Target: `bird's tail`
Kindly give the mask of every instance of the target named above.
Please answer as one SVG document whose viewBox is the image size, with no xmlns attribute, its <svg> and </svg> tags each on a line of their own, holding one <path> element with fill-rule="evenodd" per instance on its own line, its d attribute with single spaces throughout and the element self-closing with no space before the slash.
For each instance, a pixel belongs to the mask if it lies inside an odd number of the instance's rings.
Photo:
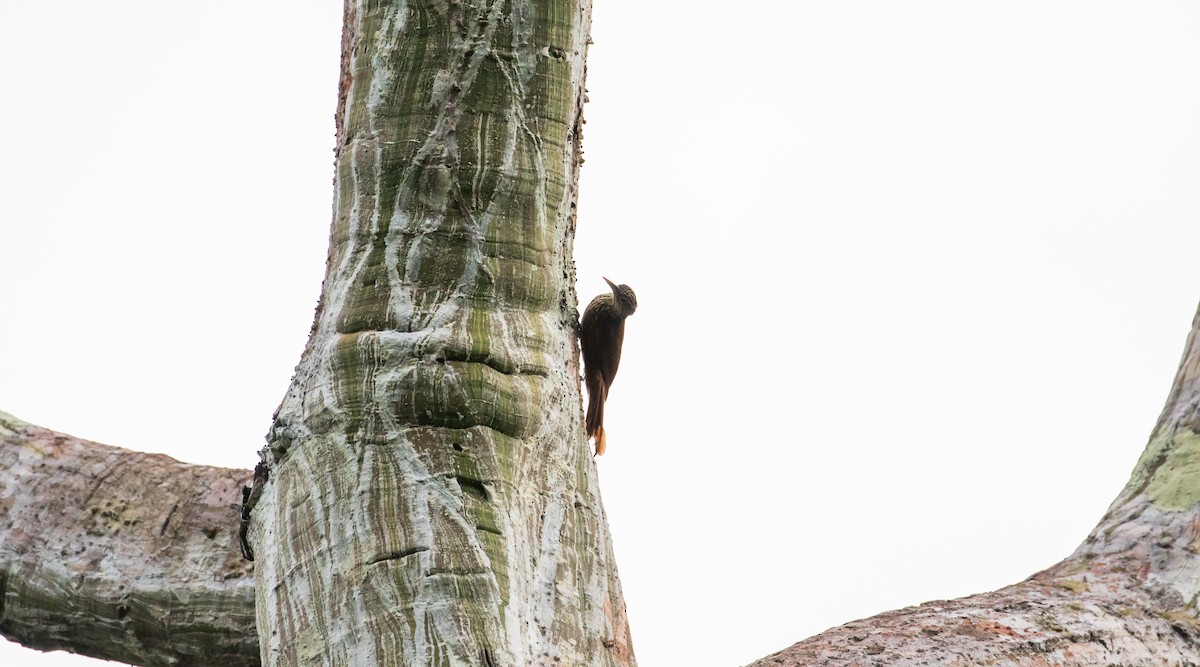
<svg viewBox="0 0 1200 667">
<path fill-rule="evenodd" d="M 585 425 L 587 436 L 595 440 L 595 453 L 599 455 L 603 454 L 605 447 L 604 440 L 603 417 L 606 394 L 601 382 L 594 392 L 589 386 L 589 399 Z"/>
</svg>

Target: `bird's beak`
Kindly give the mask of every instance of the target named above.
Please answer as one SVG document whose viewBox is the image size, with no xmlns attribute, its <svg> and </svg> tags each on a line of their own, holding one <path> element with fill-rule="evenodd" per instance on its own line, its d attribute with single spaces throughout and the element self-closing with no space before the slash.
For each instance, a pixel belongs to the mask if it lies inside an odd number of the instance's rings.
<svg viewBox="0 0 1200 667">
<path fill-rule="evenodd" d="M 617 293 L 617 285 L 615 284 L 610 280 L 605 277 L 606 278 L 603 278 L 605 281 L 610 287 L 614 294 Z"/>
</svg>

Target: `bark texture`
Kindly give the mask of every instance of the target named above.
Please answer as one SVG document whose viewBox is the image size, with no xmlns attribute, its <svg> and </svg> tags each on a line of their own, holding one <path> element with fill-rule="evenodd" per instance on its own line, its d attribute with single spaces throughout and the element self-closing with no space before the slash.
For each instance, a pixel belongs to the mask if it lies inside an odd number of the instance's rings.
<svg viewBox="0 0 1200 667">
<path fill-rule="evenodd" d="M 583 438 L 574 325 L 577 318 L 571 258 L 590 12 L 589 0 L 346 0 L 333 225 L 325 282 L 311 338 L 262 452 L 271 474 L 252 516 L 262 657 L 266 665 L 635 665 L 593 461 Z"/>
<path fill-rule="evenodd" d="M 0 631 L 6 638 L 42 650 L 64 650 L 137 665 L 258 665 L 258 641 L 254 626 L 254 588 L 250 564 L 242 560 L 237 544 L 237 514 L 241 486 L 249 481 L 249 471 L 184 464 L 164 455 L 139 453 L 86 441 L 37 427 L 0 412 L 0 503 L 5 519 L 0 525 Z"/>
<path fill-rule="evenodd" d="M 1200 582 L 1200 314 L 1198 310 L 1168 400 L 1130 480 L 1091 534 L 1070 557 L 1024 582 L 996 591 L 951 601 L 939 601 L 887 613 L 834 628 L 756 662 L 753 667 L 794 665 L 865 666 L 968 665 L 1089 666 L 1200 665 L 1200 617 L 1197 610 Z"/>
</svg>

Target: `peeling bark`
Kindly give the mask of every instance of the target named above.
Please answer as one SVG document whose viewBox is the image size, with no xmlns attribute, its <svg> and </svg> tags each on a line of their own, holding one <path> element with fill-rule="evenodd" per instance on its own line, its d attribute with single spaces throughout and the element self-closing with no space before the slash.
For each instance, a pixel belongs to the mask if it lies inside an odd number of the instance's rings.
<svg viewBox="0 0 1200 667">
<path fill-rule="evenodd" d="M 237 550 L 236 502 L 241 485 L 249 481 L 249 471 L 184 464 L 164 455 L 141 453 L 93 443 L 37 427 L 0 412 L 0 507 L 6 520 L 0 527 L 0 635 L 31 648 L 68 651 L 138 665 L 257 665 L 259 661 L 255 628 L 252 572 Z"/>
<path fill-rule="evenodd" d="M 1067 559 L 1021 583 L 1000 590 L 951 601 L 932 602 L 887 613 L 834 628 L 756 662 L 751 667 L 796 665 L 865 666 L 967 665 L 1088 666 L 1200 665 L 1200 618 L 1196 605 L 1200 592 L 1200 314 L 1198 310 L 1168 400 L 1128 484 L 1083 544 Z"/>
</svg>

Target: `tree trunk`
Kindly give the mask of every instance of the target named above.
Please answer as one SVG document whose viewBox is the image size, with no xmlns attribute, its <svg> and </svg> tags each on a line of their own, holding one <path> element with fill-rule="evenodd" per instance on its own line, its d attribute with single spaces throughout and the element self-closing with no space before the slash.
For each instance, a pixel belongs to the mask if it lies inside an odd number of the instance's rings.
<svg viewBox="0 0 1200 667">
<path fill-rule="evenodd" d="M 257 610 L 264 665 L 635 665 L 593 461 L 583 439 L 574 326 L 577 317 L 571 258 L 590 7 L 588 0 L 457 0 L 422 2 L 346 0 L 333 225 L 325 282 L 311 338 L 262 452 L 270 475 L 252 515 L 250 537 L 256 556 Z"/>
<path fill-rule="evenodd" d="M 1091 666 L 1200 665 L 1200 620 L 1196 604 L 1200 591 L 1200 314 L 1198 310 L 1167 403 L 1128 484 L 1083 544 L 1066 560 L 1011 587 L 952 601 L 935 601 L 836 627 L 755 662 L 752 667 L 795 665 L 857 666 L 976 665 L 982 664 Z"/>
</svg>

